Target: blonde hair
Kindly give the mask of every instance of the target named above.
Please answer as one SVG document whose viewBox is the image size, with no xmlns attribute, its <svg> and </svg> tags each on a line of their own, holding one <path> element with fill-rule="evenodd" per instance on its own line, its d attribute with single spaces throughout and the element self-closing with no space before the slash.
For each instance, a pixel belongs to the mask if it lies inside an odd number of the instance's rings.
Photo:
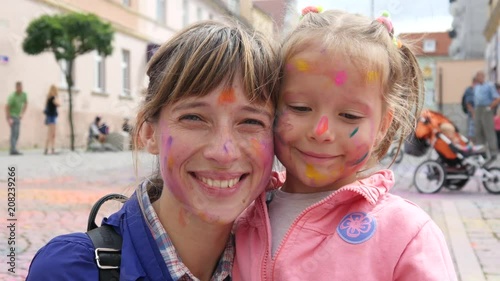
<svg viewBox="0 0 500 281">
<path fill-rule="evenodd" d="M 52 97 L 57 97 L 58 95 L 58 91 L 56 86 L 55 85 L 51 85 L 49 89 L 49 91 L 47 95 L 47 100 L 51 98 Z"/>
<path fill-rule="evenodd" d="M 145 98 L 138 111 L 133 139 L 136 149 L 140 149 L 142 145 L 139 138 L 139 133 L 144 122 L 157 123 L 162 107 L 186 98 L 205 96 L 221 85 L 225 87 L 230 87 L 236 77 L 241 77 L 247 97 L 251 102 L 266 104 L 271 103 L 276 108 L 278 99 L 281 73 L 281 66 L 277 50 L 274 45 L 259 33 L 247 29 L 235 23 L 224 23 L 212 21 L 202 21 L 187 28 L 162 45 L 156 52 L 149 63 L 147 69 L 149 83 L 145 93 Z M 161 188 L 163 184 L 157 168 L 157 174 L 152 181 L 155 187 Z"/>
<path fill-rule="evenodd" d="M 329 10 L 321 13 L 309 13 L 305 15 L 294 30 L 285 38 L 281 52 L 282 59 L 286 62 L 298 53 L 308 47 L 319 43 L 321 48 L 326 50 L 328 55 L 337 54 L 349 60 L 365 77 L 369 71 L 379 74 L 375 77 L 381 82 L 383 92 L 384 112 L 392 114 L 393 120 L 388 129 L 385 138 L 378 143 L 372 155 L 372 160 L 379 161 L 387 152 L 395 137 L 398 136 L 398 152 L 407 135 L 413 131 L 423 103 L 423 79 L 417 60 L 407 44 L 403 42 L 401 47 L 397 46 L 387 28 L 381 23 L 363 16 L 336 10 Z"/>
</svg>

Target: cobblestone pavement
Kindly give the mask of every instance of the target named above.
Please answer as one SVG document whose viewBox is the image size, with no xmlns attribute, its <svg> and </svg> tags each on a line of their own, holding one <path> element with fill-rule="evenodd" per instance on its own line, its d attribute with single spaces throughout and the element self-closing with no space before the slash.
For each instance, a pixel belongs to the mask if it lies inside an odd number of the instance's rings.
<svg viewBox="0 0 500 281">
<path fill-rule="evenodd" d="M 130 195 L 141 178 L 149 173 L 154 162 L 151 157 L 139 154 L 137 178 L 130 152 L 110 153 L 72 153 L 68 152 L 53 156 L 43 156 L 40 151 L 28 151 L 25 155 L 17 157 L 7 156 L 5 152 L 0 152 L 0 195 L 4 199 L 0 209 L 3 225 L 0 232 L 0 259 L 1 265 L 0 280 L 25 280 L 30 262 L 37 250 L 57 235 L 73 232 L 85 232 L 89 210 L 95 201 L 102 196 L 109 193 L 119 193 Z M 500 280 L 500 196 L 487 194 L 476 179 L 471 179 L 462 191 L 442 190 L 439 194 L 427 195 L 418 194 L 411 184 L 412 172 L 420 160 L 407 157 L 401 164 L 393 167 L 398 183 L 393 192 L 411 200 L 424 209 L 436 222 L 444 232 L 456 266 L 457 273 L 462 281 Z M 7 200 L 7 166 L 16 166 L 16 227 L 15 231 L 16 245 L 15 274 L 8 272 L 9 239 Z M 105 205 L 98 217 L 97 221 L 120 207 L 117 202 Z"/>
</svg>

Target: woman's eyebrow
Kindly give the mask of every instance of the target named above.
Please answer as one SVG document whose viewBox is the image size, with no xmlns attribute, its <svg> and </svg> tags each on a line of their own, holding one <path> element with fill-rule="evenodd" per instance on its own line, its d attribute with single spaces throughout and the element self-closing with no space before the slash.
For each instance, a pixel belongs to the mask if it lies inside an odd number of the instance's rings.
<svg viewBox="0 0 500 281">
<path fill-rule="evenodd" d="M 196 101 L 184 103 L 181 104 L 173 107 L 172 112 L 188 109 L 196 108 L 201 107 L 206 107 L 209 105 L 205 102 Z"/>
<path fill-rule="evenodd" d="M 251 106 L 247 105 L 246 106 L 242 106 L 241 109 L 248 112 L 253 113 L 259 114 L 266 115 L 268 118 L 273 119 L 273 115 L 269 112 L 265 110 L 263 110 L 255 106 Z"/>
</svg>

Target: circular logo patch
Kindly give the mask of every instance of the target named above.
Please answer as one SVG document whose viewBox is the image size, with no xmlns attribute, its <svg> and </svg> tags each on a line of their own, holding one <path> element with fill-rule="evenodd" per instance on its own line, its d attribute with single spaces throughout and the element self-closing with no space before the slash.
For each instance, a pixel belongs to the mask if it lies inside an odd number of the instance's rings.
<svg viewBox="0 0 500 281">
<path fill-rule="evenodd" d="M 376 228 L 376 220 L 371 216 L 363 212 L 354 212 L 345 216 L 341 221 L 337 228 L 337 232 L 342 239 L 347 242 L 353 244 L 359 244 L 364 242 L 371 238 L 375 232 Z"/>
</svg>

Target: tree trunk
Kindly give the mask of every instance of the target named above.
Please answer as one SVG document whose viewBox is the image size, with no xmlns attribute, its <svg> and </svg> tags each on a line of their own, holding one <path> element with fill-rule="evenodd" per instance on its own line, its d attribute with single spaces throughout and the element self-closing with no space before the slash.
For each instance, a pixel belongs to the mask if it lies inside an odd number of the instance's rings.
<svg viewBox="0 0 500 281">
<path fill-rule="evenodd" d="M 75 60 L 68 60 L 67 62 L 67 66 L 66 73 L 65 73 L 68 90 L 69 102 L 69 112 L 68 116 L 70 127 L 70 148 L 73 152 L 75 148 L 74 143 L 75 138 L 74 133 L 73 114 L 72 93 L 73 82 L 72 75 L 73 61 Z"/>
</svg>

